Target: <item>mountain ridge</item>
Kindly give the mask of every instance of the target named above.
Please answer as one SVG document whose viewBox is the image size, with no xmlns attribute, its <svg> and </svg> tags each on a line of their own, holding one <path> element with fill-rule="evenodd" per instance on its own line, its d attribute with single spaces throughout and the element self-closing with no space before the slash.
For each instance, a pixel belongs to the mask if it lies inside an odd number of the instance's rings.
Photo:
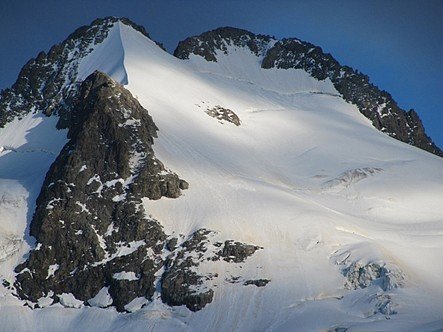
<svg viewBox="0 0 443 332">
<path fill-rule="evenodd" d="M 224 42 L 229 41 L 240 47 L 246 47 L 262 59 L 262 68 L 301 68 L 317 79 L 322 80 L 328 77 L 332 80 L 334 85 L 346 100 L 356 105 L 361 113 L 370 120 L 377 129 L 401 141 L 437 155 L 443 158 L 443 152 L 426 133 L 420 117 L 413 109 L 406 111 L 400 108 L 390 94 L 371 83 L 368 76 L 348 66 L 342 66 L 329 54 L 325 54 L 320 47 L 296 38 L 286 38 L 278 40 L 268 35 L 257 35 L 249 31 L 233 27 L 221 27 L 186 39 L 178 43 L 173 55 L 181 59 L 187 59 L 192 54 L 201 56 L 208 61 L 216 61 L 215 50 L 226 52 Z M 66 40 L 59 44 L 53 46 L 48 53 L 40 52 L 36 58 L 30 60 L 22 69 L 17 80 L 11 87 L 0 92 L 0 128 L 8 122 L 16 115 L 24 114 L 18 109 L 24 105 L 30 109 L 30 100 L 34 103 L 39 103 L 48 114 L 59 107 L 57 100 L 51 104 L 44 103 L 43 99 L 55 99 L 62 93 L 64 99 L 69 100 L 69 91 L 61 92 L 57 79 L 62 74 L 47 72 L 48 63 L 55 65 L 54 61 L 64 49 L 69 48 L 73 41 L 78 40 L 83 44 L 79 48 L 85 49 L 89 38 L 96 39 L 88 41 L 94 44 L 99 43 L 105 37 L 109 28 L 117 22 L 130 26 L 148 38 L 152 40 L 146 29 L 126 18 L 110 17 L 96 19 L 89 25 L 82 26 L 68 36 Z M 31 89 L 26 78 L 30 78 L 32 87 L 40 85 L 39 80 L 42 75 L 48 78 L 52 75 L 51 84 L 47 87 L 41 87 L 39 92 Z M 101 33 L 90 31 L 94 28 L 101 27 Z M 154 41 L 161 48 L 166 51 L 161 43 Z M 88 51 L 83 51 L 80 57 L 87 55 Z"/>
<path fill-rule="evenodd" d="M 258 56 L 261 55 L 261 67 L 267 69 L 272 68 L 293 69 L 303 69 L 317 79 L 322 80 L 330 78 L 338 92 L 342 94 L 345 100 L 356 105 L 361 113 L 370 120 L 377 129 L 403 142 L 410 144 L 437 155 L 443 158 L 443 151 L 426 134 L 422 123 L 417 113 L 412 109 L 408 111 L 401 109 L 389 93 L 380 89 L 369 81 L 369 77 L 348 66 L 342 65 L 329 54 L 324 53 L 321 47 L 300 40 L 296 38 L 285 38 L 278 40 L 270 36 L 262 35 L 256 35 L 246 30 L 229 27 L 215 29 L 186 39 L 180 42 L 174 52 L 174 56 L 187 60 L 191 54 L 203 57 L 208 61 L 217 62 L 215 54 L 217 50 L 226 52 L 226 44 L 231 44 L 240 47 L 247 47 Z M 268 44 L 273 41 L 269 48 L 257 46 L 256 39 Z"/>
</svg>

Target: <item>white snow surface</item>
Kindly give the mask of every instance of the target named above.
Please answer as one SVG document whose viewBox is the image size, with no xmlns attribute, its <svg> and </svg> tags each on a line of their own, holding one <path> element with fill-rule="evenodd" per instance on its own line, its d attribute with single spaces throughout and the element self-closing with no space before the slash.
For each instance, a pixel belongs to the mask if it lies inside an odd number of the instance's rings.
<svg viewBox="0 0 443 332">
<path fill-rule="evenodd" d="M 83 301 L 76 299 L 74 295 L 70 293 L 64 293 L 60 295 L 59 294 L 60 303 L 61 305 L 67 308 L 74 308 L 78 309 L 82 307 L 83 307 Z"/>
<path fill-rule="evenodd" d="M 146 211 L 161 222 L 167 234 L 189 234 L 202 227 L 216 231 L 220 239 L 231 239 L 264 247 L 243 264 L 230 264 L 221 261 L 212 272 L 219 274 L 213 302 L 200 311 L 192 312 L 183 307 L 168 307 L 156 299 L 147 305 L 144 299 L 136 299 L 127 308 L 135 313 L 121 314 L 110 308 L 82 307 L 72 294 L 57 294 L 65 308 L 58 304 L 34 311 L 25 307 L 1 285 L 0 292 L 0 322 L 3 330 L 82 331 L 154 330 L 160 331 L 311 331 L 342 327 L 358 330 L 435 330 L 443 327 L 443 159 L 395 140 L 376 130 L 356 108 L 343 100 L 328 80 L 319 82 L 301 70 L 260 69 L 258 57 L 244 49 L 231 48 L 228 55 L 218 54 L 218 62 L 207 62 L 196 55 L 187 60 L 176 59 L 140 33 L 121 23 L 117 23 L 105 41 L 81 62 L 81 76 L 85 77 L 96 69 L 103 70 L 125 85 L 149 112 L 159 129 L 154 145 L 155 154 L 166 166 L 190 184 L 179 199 L 144 200 Z M 28 235 L 28 227 L 45 174 L 66 141 L 66 132 L 54 129 L 57 118 L 31 114 L 21 120 L 15 120 L 0 131 L 0 219 L 0 277 L 12 278 L 13 270 L 33 244 Z M 344 265 L 358 263 L 380 262 L 404 274 L 403 286 L 383 293 L 377 286 L 354 290 L 344 288 L 346 279 L 340 272 Z M 239 116 L 242 125 L 223 124 L 205 114 L 206 108 L 218 105 L 230 109 Z M 373 313 L 376 296 L 389 296 L 397 313 L 389 316 Z M 246 286 L 223 281 L 238 275 L 242 280 L 266 278 L 272 281 L 264 287 Z M 111 302 L 105 288 L 91 305 L 107 307 Z"/>
<path fill-rule="evenodd" d="M 114 273 L 113 278 L 117 280 L 127 280 L 132 281 L 137 280 L 139 279 L 134 272 L 130 272 L 122 271 L 123 272 Z"/>
<path fill-rule="evenodd" d="M 108 287 L 103 287 L 94 298 L 90 299 L 88 302 L 91 306 L 96 307 L 100 307 L 104 308 L 112 304 L 113 301 L 111 296 L 110 296 Z"/>
</svg>

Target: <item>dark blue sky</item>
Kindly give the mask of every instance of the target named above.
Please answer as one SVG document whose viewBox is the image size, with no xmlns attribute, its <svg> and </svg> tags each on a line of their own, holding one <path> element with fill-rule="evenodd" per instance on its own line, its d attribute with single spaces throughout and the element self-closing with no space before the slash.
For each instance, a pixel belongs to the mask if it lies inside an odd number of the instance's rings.
<svg viewBox="0 0 443 332">
<path fill-rule="evenodd" d="M 22 0 L 12 1 L 0 0 L 0 89 L 10 86 L 15 80 L 19 71 L 25 62 L 42 50 L 46 51 L 54 44 L 63 40 L 80 25 L 89 24 L 93 19 L 110 15 L 125 16 L 146 27 L 154 39 L 163 43 L 169 51 L 173 50 L 179 40 L 221 26 L 233 26 L 247 29 L 253 32 L 273 35 L 277 37 L 296 37 L 318 45 L 331 54 L 340 62 L 351 66 L 370 76 L 372 82 L 390 93 L 403 109 L 414 108 L 423 120 L 427 132 L 439 146 L 443 147 L 443 57 L 443 0 L 373 0 L 369 1 L 357 0 L 278 1 L 236 0 L 211 1 L 207 0 L 143 1 L 131 0 Z"/>
</svg>

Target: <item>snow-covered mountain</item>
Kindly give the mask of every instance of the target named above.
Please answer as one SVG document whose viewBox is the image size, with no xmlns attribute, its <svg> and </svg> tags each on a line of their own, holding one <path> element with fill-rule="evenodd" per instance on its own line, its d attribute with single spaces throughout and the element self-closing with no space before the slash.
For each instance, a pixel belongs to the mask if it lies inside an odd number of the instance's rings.
<svg viewBox="0 0 443 332">
<path fill-rule="evenodd" d="M 337 330 L 435 330 L 443 327 L 443 173 L 441 150 L 427 137 L 416 113 L 401 110 L 389 94 L 371 85 L 367 77 L 339 63 L 315 46 L 295 39 L 280 40 L 232 28 L 219 29 L 182 41 L 172 57 L 144 29 L 126 19 L 106 18 L 75 31 L 67 40 L 27 63 L 13 86 L 0 94 L 0 217 L 0 322 L 4 330 L 207 330 L 276 331 Z"/>
</svg>

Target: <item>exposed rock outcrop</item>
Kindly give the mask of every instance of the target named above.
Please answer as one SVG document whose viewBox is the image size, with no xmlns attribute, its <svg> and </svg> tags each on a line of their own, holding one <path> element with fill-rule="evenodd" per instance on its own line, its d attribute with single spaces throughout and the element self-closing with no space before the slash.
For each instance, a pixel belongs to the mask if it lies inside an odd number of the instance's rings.
<svg viewBox="0 0 443 332">
<path fill-rule="evenodd" d="M 259 279 L 255 280 L 246 280 L 244 283 L 245 286 L 250 285 L 254 285 L 258 287 L 263 287 L 267 285 L 270 281 L 271 280 L 265 279 Z"/>
<path fill-rule="evenodd" d="M 149 114 L 127 90 L 103 73 L 95 72 L 81 83 L 79 75 L 80 61 L 91 52 L 94 46 L 104 41 L 111 27 L 119 21 L 150 37 L 144 29 L 128 20 L 110 17 L 94 21 L 91 25 L 78 29 L 59 45 L 55 45 L 47 54 L 43 52 L 24 66 L 15 84 L 0 94 L 0 127 L 15 118 L 20 118 L 31 111 L 59 117 L 57 128 L 68 128 L 68 141 L 48 172 L 39 196 L 30 228 L 31 235 L 37 239 L 37 245 L 25 262 L 16 267 L 16 280 L 3 280 L 4 284 L 31 307 L 43 307 L 58 302 L 65 306 L 76 308 L 86 305 L 101 307 L 115 306 L 118 311 L 133 311 L 152 299 L 156 291 L 160 292 L 162 300 L 169 305 L 185 305 L 192 311 L 200 310 L 213 299 L 214 291 L 205 282 L 217 277 L 216 273 L 202 274 L 197 273 L 200 263 L 220 260 L 222 256 L 218 255 L 222 244 L 207 243 L 206 237 L 212 231 L 200 230 L 184 242 L 167 236 L 159 223 L 144 210 L 142 198 L 155 200 L 163 197 L 176 198 L 190 185 L 168 169 L 154 155 L 152 148 L 157 128 Z M 241 261 L 254 252 L 241 253 Z M 203 258 L 202 248 L 209 247 Z"/>
<path fill-rule="evenodd" d="M 205 276 L 200 275 L 192 269 L 200 264 L 204 260 L 203 256 L 208 250 L 209 241 L 208 237 L 212 232 L 205 229 L 201 229 L 192 234 L 191 237 L 184 242 L 167 258 L 165 266 L 165 272 L 162 277 L 161 294 L 163 301 L 170 305 L 186 305 L 191 311 L 196 311 L 201 309 L 212 301 L 214 293 L 212 289 L 207 289 L 203 283 Z"/>
<path fill-rule="evenodd" d="M 259 249 L 263 249 L 262 247 L 250 245 L 238 242 L 235 242 L 231 240 L 226 240 L 223 247 L 217 254 L 224 260 L 228 262 L 233 262 L 237 263 L 244 262 L 246 258 L 247 258 L 253 254 Z"/>
<path fill-rule="evenodd" d="M 220 106 L 216 106 L 212 108 L 207 108 L 206 113 L 207 114 L 212 117 L 216 119 L 222 123 L 224 121 L 232 123 L 237 126 L 240 126 L 241 122 L 238 116 L 231 110 Z"/>
<path fill-rule="evenodd" d="M 165 272 L 162 277 L 161 294 L 164 302 L 171 305 L 186 305 L 191 311 L 196 311 L 201 309 L 213 300 L 214 291 L 206 286 L 205 281 L 217 278 L 218 274 L 210 273 L 204 274 L 198 271 L 197 267 L 203 263 L 214 264 L 222 259 L 227 262 L 232 263 L 239 263 L 243 262 L 257 250 L 263 248 L 226 239 L 225 243 L 215 242 L 211 239 L 216 233 L 206 229 L 200 229 L 194 233 L 168 256 L 165 266 Z M 265 283 L 260 286 L 265 286 Z"/>
<path fill-rule="evenodd" d="M 37 202 L 37 207 L 31 225 L 31 234 L 37 239 L 38 245 L 26 262 L 15 269 L 18 273 L 16 287 L 21 297 L 36 302 L 51 291 L 56 295 L 71 293 L 79 300 L 86 301 L 94 297 L 104 286 L 109 287 L 109 292 L 117 309 L 124 310 L 124 306 L 137 297 L 150 298 L 154 292 L 155 273 L 162 265 L 161 253 L 166 236 L 156 220 L 146 217 L 140 198 L 158 199 L 163 196 L 177 198 L 186 182 L 170 171 L 154 156 L 152 145 L 157 129 L 149 114 L 132 96 L 129 92 L 104 74 L 95 72 L 83 82 L 77 103 L 72 111 L 68 135 L 69 141 L 49 170 Z M 114 275 L 121 272 L 134 272 L 135 280 L 115 279 Z"/>
<path fill-rule="evenodd" d="M 174 52 L 174 56 L 181 59 L 188 59 L 190 54 L 195 54 L 204 58 L 208 61 L 217 62 L 216 54 L 218 50 L 227 54 L 227 45 L 237 46 L 238 47 L 246 47 L 259 57 L 265 55 L 268 45 L 272 41 L 272 37 L 264 35 L 256 35 L 246 30 L 229 27 L 223 27 L 210 31 L 206 32 L 197 37 L 190 37 L 179 43 Z"/>
</svg>

